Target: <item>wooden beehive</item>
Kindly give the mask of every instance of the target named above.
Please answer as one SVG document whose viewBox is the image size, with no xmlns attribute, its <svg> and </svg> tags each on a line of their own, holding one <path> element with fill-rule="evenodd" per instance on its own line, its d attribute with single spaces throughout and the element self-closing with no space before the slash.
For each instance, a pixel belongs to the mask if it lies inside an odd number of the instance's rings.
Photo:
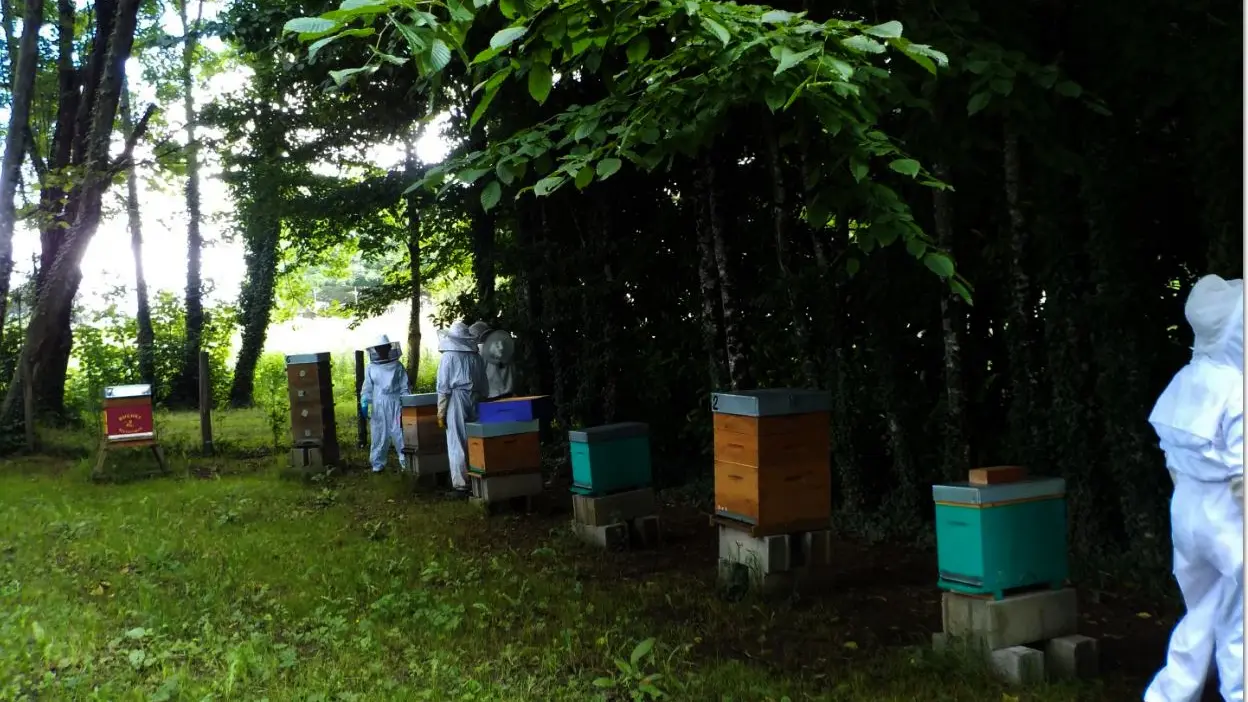
<svg viewBox="0 0 1248 702">
<path fill-rule="evenodd" d="M 152 440 L 154 436 L 154 428 L 152 398 L 152 391 L 150 383 L 107 387 L 104 392 L 103 409 L 105 440 L 110 443 L 119 443 Z"/>
<path fill-rule="evenodd" d="M 538 436 L 539 421 L 534 420 L 521 422 L 505 422 L 488 424 L 478 423 L 466 423 L 468 438 L 468 462 L 470 470 L 485 475 L 511 474 L 541 471 L 540 441 Z"/>
<path fill-rule="evenodd" d="M 291 418 L 291 435 L 293 446 L 297 448 L 318 448 L 321 461 L 331 465 L 339 460 L 339 449 L 334 411 L 330 358 L 328 353 L 289 355 L 286 359 Z"/>
<path fill-rule="evenodd" d="M 437 425 L 437 393 L 404 395 L 400 398 L 401 404 L 401 424 L 404 441 L 404 451 L 420 455 L 435 455 L 447 453 L 446 432 Z"/>
<path fill-rule="evenodd" d="M 745 524 L 756 533 L 775 534 L 827 528 L 831 517 L 830 420 L 830 394 L 820 391 L 777 389 L 713 394 L 716 516 Z"/>
<path fill-rule="evenodd" d="M 569 450 L 572 468 L 573 491 L 586 495 L 602 495 L 651 486 L 652 477 L 648 424 L 629 422 L 601 426 L 569 432 Z"/>
</svg>

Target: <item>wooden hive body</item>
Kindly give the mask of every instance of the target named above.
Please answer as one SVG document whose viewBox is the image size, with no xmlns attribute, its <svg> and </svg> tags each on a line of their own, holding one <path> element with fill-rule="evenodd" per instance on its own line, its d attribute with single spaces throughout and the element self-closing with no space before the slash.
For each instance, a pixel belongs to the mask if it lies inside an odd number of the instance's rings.
<svg viewBox="0 0 1248 702">
<path fill-rule="evenodd" d="M 104 436 L 110 444 L 154 439 L 154 422 L 151 389 L 149 384 L 106 387 L 103 403 Z"/>
<path fill-rule="evenodd" d="M 435 455 L 447 453 L 446 432 L 437 425 L 437 393 L 428 394 L 404 395 L 401 399 L 402 408 L 400 420 L 404 439 L 404 450 L 419 455 Z"/>
<path fill-rule="evenodd" d="M 339 458 L 329 353 L 287 356 L 288 393 L 290 402 L 291 432 L 292 444 L 296 447 L 319 447 L 322 460 L 327 464 L 335 464 Z"/>
<path fill-rule="evenodd" d="M 523 422 L 487 423 L 468 423 L 466 427 L 468 438 L 468 460 L 470 471 L 485 475 L 498 475 L 541 471 L 541 457 L 537 420 Z"/>
</svg>

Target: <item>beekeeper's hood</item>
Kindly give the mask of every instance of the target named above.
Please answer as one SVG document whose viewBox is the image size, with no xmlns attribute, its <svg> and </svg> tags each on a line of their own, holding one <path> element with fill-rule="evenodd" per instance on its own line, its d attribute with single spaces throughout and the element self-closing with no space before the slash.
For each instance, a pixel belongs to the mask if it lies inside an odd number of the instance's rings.
<svg viewBox="0 0 1248 702">
<path fill-rule="evenodd" d="M 1193 359 L 1206 358 L 1220 364 L 1232 365 L 1242 372 L 1244 349 L 1244 291 L 1242 278 L 1227 281 L 1216 275 L 1209 275 L 1200 279 L 1191 291 L 1185 306 L 1185 315 L 1194 332 Z"/>
<path fill-rule="evenodd" d="M 440 339 L 438 348 L 439 352 L 455 351 L 478 352 L 477 340 L 473 337 L 466 324 L 462 321 L 455 321 L 444 336 Z"/>
</svg>

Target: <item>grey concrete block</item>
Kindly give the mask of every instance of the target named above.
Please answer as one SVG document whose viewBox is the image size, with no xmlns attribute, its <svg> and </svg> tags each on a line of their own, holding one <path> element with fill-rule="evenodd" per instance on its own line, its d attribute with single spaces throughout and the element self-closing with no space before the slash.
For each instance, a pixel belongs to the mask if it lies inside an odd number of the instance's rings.
<svg viewBox="0 0 1248 702">
<path fill-rule="evenodd" d="M 573 521 L 573 528 L 580 538 L 587 543 L 612 550 L 623 550 L 629 546 L 629 526 L 625 523 L 619 523 L 601 526 L 588 525 Z"/>
<path fill-rule="evenodd" d="M 721 525 L 717 528 L 719 532 L 719 555 L 721 560 L 741 564 L 763 575 L 790 570 L 789 558 L 790 554 L 789 535 L 754 537 L 744 531 Z"/>
<path fill-rule="evenodd" d="M 1096 639 L 1080 635 L 1071 635 L 1054 638 L 1048 641 L 1046 649 L 1046 664 L 1048 674 L 1054 678 L 1091 678 L 1097 675 L 1099 668 L 1099 647 Z"/>
<path fill-rule="evenodd" d="M 945 592 L 942 597 L 942 620 L 944 633 L 952 637 L 961 638 L 992 651 L 1072 635 L 1077 632 L 1078 610 L 1075 590 L 1068 588 L 1022 594 L 997 600 Z"/>
<path fill-rule="evenodd" d="M 630 541 L 633 545 L 643 548 L 657 548 L 660 544 L 660 523 L 658 517 L 654 515 L 648 515 L 629 521 Z"/>
<path fill-rule="evenodd" d="M 943 652 L 949 649 L 950 641 L 948 636 L 942 632 L 936 632 L 931 635 L 933 649 L 939 652 Z"/>
<path fill-rule="evenodd" d="M 298 471 L 319 471 L 324 469 L 324 464 L 321 449 L 317 447 L 296 447 L 291 450 L 291 464 L 294 469 Z"/>
<path fill-rule="evenodd" d="M 580 523 L 592 526 L 604 526 L 655 514 L 657 510 L 654 490 L 650 487 L 606 496 L 595 497 L 576 494 L 572 496 L 574 518 Z"/>
<path fill-rule="evenodd" d="M 408 465 L 408 469 L 418 477 L 443 473 L 449 473 L 449 455 L 444 453 L 440 454 L 416 454 L 412 452 L 405 452 L 405 459 Z"/>
<path fill-rule="evenodd" d="M 1045 654 L 1038 650 L 1022 646 L 1011 646 L 998 650 L 992 651 L 990 655 L 990 664 L 994 671 L 1008 682 L 1018 685 L 1030 685 L 1044 682 L 1045 673 Z"/>
<path fill-rule="evenodd" d="M 826 567 L 832 565 L 832 537 L 830 529 L 821 531 L 807 532 L 801 535 L 802 539 L 802 553 L 804 565 L 808 567 Z"/>
<path fill-rule="evenodd" d="M 486 503 L 502 502 L 516 498 L 538 495 L 542 492 L 544 487 L 541 473 L 536 473 L 515 474 L 485 477 L 469 474 L 469 482 L 472 496 Z"/>
</svg>

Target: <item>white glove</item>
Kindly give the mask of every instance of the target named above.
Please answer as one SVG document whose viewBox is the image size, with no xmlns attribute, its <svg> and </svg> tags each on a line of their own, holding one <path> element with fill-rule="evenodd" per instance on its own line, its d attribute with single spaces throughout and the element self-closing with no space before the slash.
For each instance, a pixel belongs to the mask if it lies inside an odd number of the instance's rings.
<svg viewBox="0 0 1248 702">
<path fill-rule="evenodd" d="M 1244 498 L 1243 481 L 1243 476 L 1237 476 L 1231 479 L 1231 491 L 1237 502 L 1242 502 Z"/>
</svg>

